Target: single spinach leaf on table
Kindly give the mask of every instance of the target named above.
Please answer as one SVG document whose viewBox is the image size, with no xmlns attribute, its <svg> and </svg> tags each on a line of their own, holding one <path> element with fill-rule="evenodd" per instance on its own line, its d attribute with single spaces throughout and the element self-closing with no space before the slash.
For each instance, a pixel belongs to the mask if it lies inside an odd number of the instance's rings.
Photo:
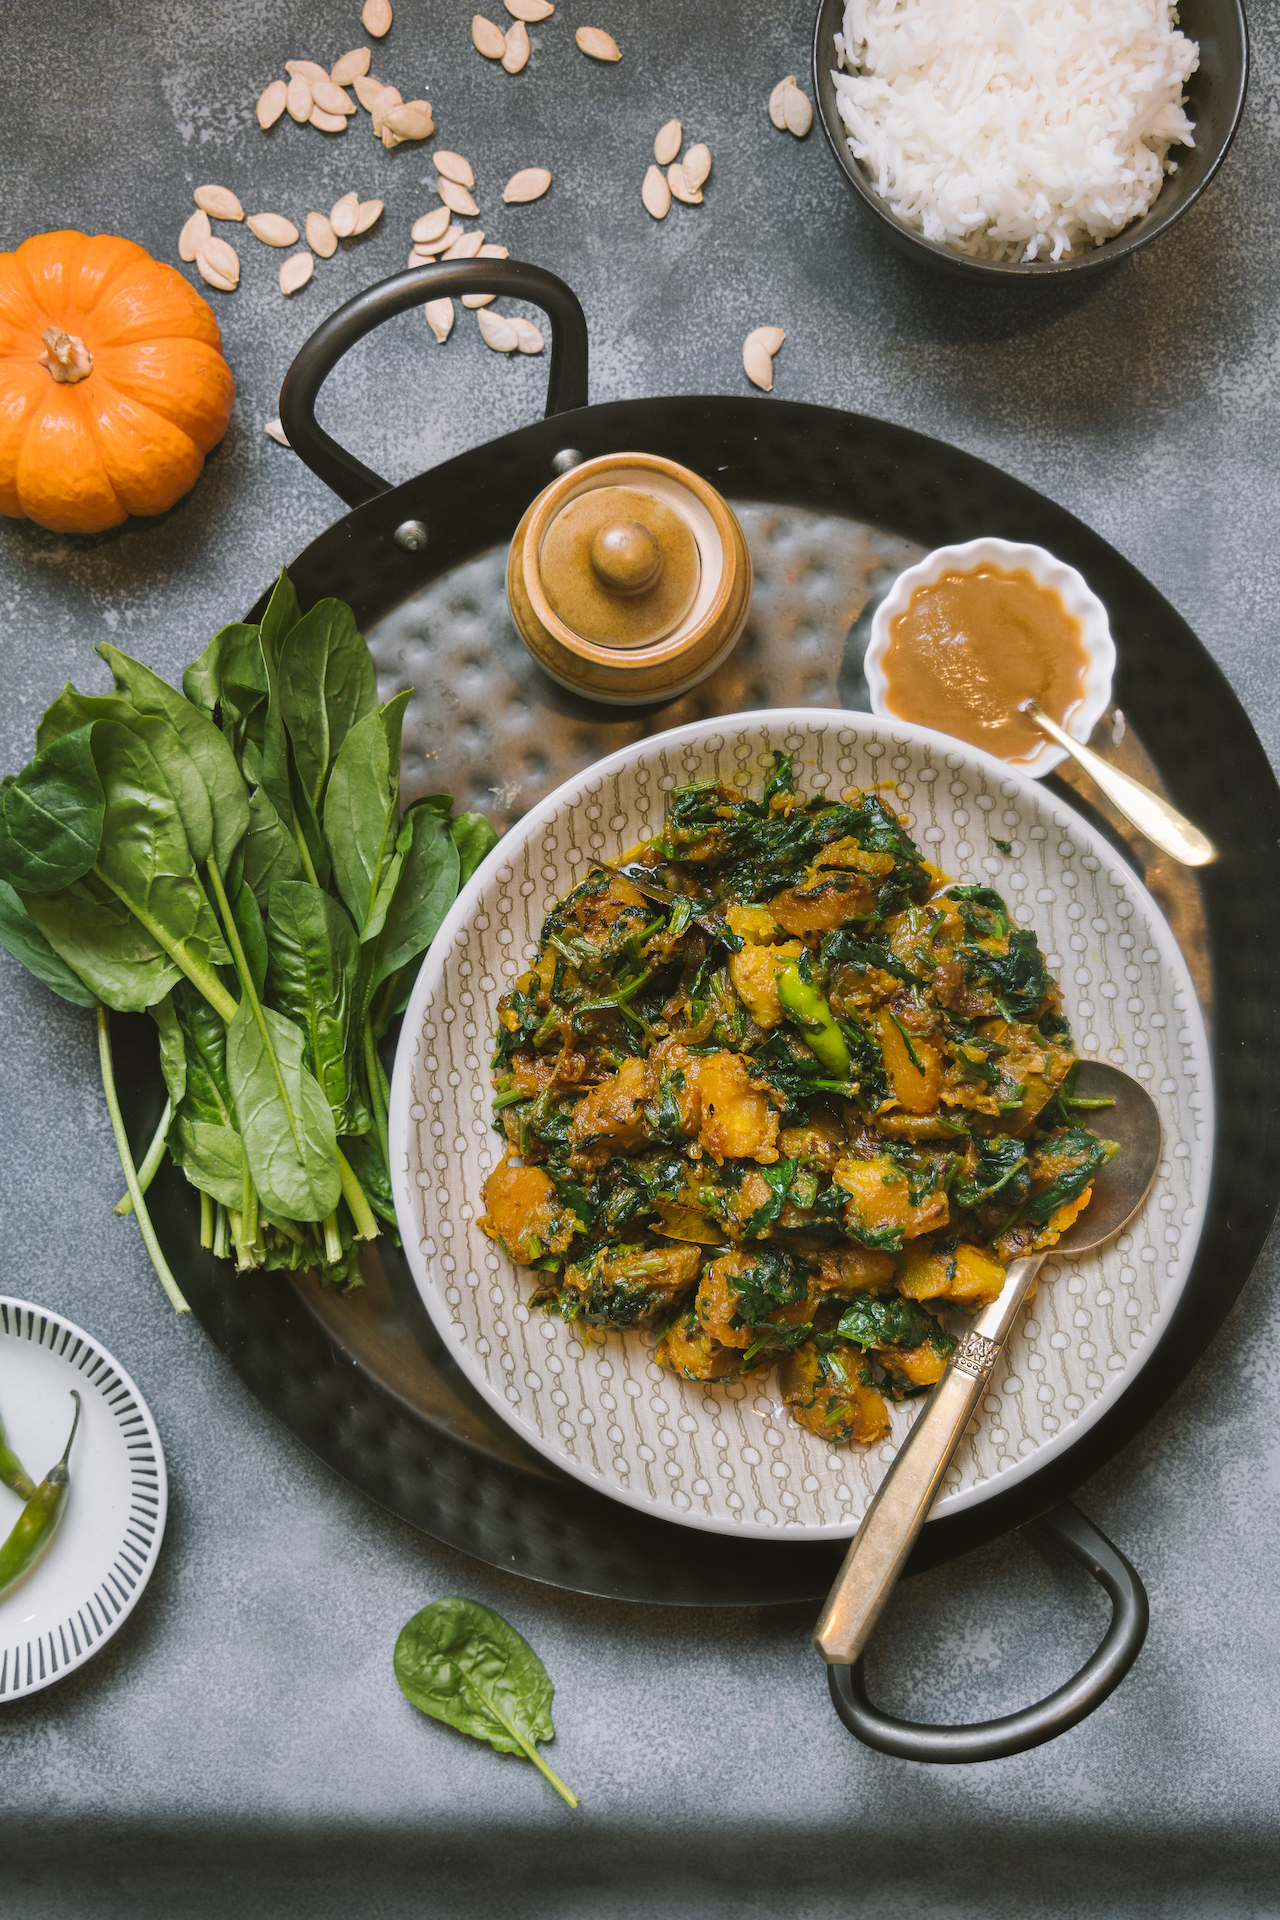
<svg viewBox="0 0 1280 1920">
<path fill-rule="evenodd" d="M 84 726 L 44 747 L 0 792 L 0 878 L 9 882 L 19 894 L 54 894 L 62 891 L 86 873 L 96 859 L 103 832 L 105 797 L 92 749 L 92 726 Z"/>
<path fill-rule="evenodd" d="M 0 944 L 35 977 L 66 1001 L 85 1007 L 98 1005 L 96 997 L 67 962 L 55 950 L 26 909 L 17 893 L 6 881 L 0 881 Z"/>
<path fill-rule="evenodd" d="M 362 940 L 373 939 L 384 923 L 396 877 L 390 870 L 404 855 L 396 851 L 400 822 L 397 799 L 403 714 L 411 696 L 407 690 L 356 724 L 347 735 L 331 773 L 324 805 L 324 832 L 332 864 L 333 880 Z"/>
<path fill-rule="evenodd" d="M 295 1022 L 307 1036 L 312 1068 L 330 1104 L 338 1133 L 357 1134 L 366 1131 L 371 1121 L 360 1092 L 354 1064 L 359 1055 L 362 990 L 359 946 L 343 905 L 307 881 L 282 881 L 271 888 L 269 915 L 270 935 L 267 992 L 272 1007 Z"/>
<path fill-rule="evenodd" d="M 422 1711 L 506 1753 L 522 1753 L 533 1762 L 568 1803 L 576 1808 L 578 1800 L 538 1754 L 537 1743 L 555 1738 L 551 1710 L 554 1689 L 542 1663 L 523 1637 L 500 1615 L 480 1603 L 462 1597 L 436 1601 L 412 1617 L 398 1636 L 394 1657 L 395 1676 L 406 1698 Z"/>
<path fill-rule="evenodd" d="M 357 629 L 351 607 L 332 598 L 319 601 L 288 631 L 280 646 L 278 669 L 280 711 L 290 739 L 297 776 L 313 807 L 319 808 L 330 769 L 351 727 L 377 708 L 376 677 L 367 644 Z"/>
<path fill-rule="evenodd" d="M 266 1209 L 284 1218 L 301 1221 L 322 1220 L 335 1210 L 341 1191 L 333 1116 L 323 1091 L 304 1061 L 305 1038 L 294 1022 L 266 1007 L 253 1008 L 245 996 L 227 1029 L 227 1075 L 253 1181 Z"/>
<path fill-rule="evenodd" d="M 182 977 L 182 970 L 128 909 L 91 873 L 55 894 L 23 894 L 25 909 L 51 947 L 92 993 L 94 1001 L 119 1012 L 143 1012 L 165 996 Z"/>
</svg>

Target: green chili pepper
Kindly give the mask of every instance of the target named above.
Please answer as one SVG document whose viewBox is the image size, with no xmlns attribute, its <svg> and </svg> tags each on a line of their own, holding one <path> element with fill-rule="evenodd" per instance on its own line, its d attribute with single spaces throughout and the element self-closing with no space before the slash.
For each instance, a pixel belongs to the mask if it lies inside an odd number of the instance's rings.
<svg viewBox="0 0 1280 1920">
<path fill-rule="evenodd" d="M 36 1490 L 35 1484 L 8 1443 L 2 1419 L 0 1417 L 0 1480 L 24 1501 L 29 1500 Z"/>
<path fill-rule="evenodd" d="M 70 1484 L 68 1461 L 80 1417 L 81 1403 L 78 1392 L 71 1390 L 77 1407 L 64 1455 L 32 1492 L 22 1513 L 8 1538 L 0 1549 L 0 1599 L 40 1562 L 51 1545 L 65 1512 Z"/>
<path fill-rule="evenodd" d="M 801 1028 L 810 1047 L 822 1065 L 844 1082 L 851 1076 L 851 1058 L 848 1045 L 825 999 L 812 984 L 803 980 L 795 964 L 790 964 L 778 971 L 776 979 L 780 1003 L 791 1019 Z"/>
</svg>

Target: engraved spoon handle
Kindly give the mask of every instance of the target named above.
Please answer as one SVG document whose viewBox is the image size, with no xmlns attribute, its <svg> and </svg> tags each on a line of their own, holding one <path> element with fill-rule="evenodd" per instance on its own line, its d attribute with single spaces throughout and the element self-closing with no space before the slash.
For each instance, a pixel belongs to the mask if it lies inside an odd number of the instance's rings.
<svg viewBox="0 0 1280 1920">
<path fill-rule="evenodd" d="M 813 1636 L 814 1646 L 829 1665 L 853 1664 L 859 1657 L 896 1584 L 938 1494 L 945 1472 L 979 1403 L 1005 1337 L 1045 1256 L 1035 1255 L 1011 1262 L 1002 1292 L 975 1319 L 911 1429 L 865 1515 L 829 1595 Z"/>
<path fill-rule="evenodd" d="M 1167 801 L 1075 740 L 1032 699 L 1021 708 L 1047 736 L 1065 749 L 1080 764 L 1123 815 L 1139 828 L 1153 843 L 1181 863 L 1193 867 L 1204 866 L 1217 858 L 1215 845 Z"/>
</svg>

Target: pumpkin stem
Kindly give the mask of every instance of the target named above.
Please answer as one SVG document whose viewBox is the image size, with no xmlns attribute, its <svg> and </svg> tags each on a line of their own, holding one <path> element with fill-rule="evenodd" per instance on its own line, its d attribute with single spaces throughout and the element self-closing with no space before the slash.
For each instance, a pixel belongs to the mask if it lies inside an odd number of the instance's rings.
<svg viewBox="0 0 1280 1920">
<path fill-rule="evenodd" d="M 56 382 L 73 384 L 87 377 L 92 370 L 92 358 L 82 339 L 51 325 L 42 335 L 46 351 L 39 356 L 39 363 L 48 369 Z"/>
</svg>

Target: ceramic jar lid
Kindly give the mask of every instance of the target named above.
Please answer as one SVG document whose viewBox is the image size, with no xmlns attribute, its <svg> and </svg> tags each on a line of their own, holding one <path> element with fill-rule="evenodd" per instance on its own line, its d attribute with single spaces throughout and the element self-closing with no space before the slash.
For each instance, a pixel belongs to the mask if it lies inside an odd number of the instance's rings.
<svg viewBox="0 0 1280 1920">
<path fill-rule="evenodd" d="M 533 501 L 515 534 L 508 561 L 508 597 L 514 622 L 530 652 L 558 683 L 612 705 L 670 700 L 712 672 L 738 640 L 749 608 L 752 578 L 749 553 L 737 520 L 720 495 L 694 472 L 655 455 L 606 455 L 569 470 Z"/>
</svg>

